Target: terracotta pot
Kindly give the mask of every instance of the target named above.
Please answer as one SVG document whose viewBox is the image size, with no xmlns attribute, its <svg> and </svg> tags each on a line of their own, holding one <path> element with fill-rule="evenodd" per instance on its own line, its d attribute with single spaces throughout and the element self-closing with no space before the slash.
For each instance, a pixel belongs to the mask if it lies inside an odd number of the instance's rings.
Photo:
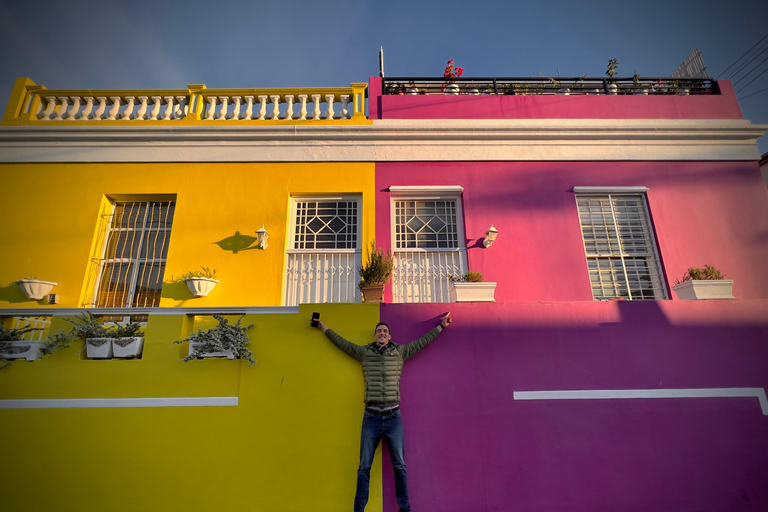
<svg viewBox="0 0 768 512">
<path fill-rule="evenodd" d="M 380 285 L 375 285 L 365 286 L 361 289 L 365 303 L 379 303 L 383 302 L 384 286 L 386 286 L 382 284 Z"/>
</svg>

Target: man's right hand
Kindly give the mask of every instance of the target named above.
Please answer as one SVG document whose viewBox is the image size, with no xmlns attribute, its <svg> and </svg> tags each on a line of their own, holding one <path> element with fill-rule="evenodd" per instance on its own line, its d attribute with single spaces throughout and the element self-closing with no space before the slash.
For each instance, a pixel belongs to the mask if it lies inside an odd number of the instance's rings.
<svg viewBox="0 0 768 512">
<path fill-rule="evenodd" d="M 329 328 L 324 324 L 322 320 L 318 319 L 317 321 L 318 323 L 317 328 L 321 330 L 324 334 L 327 330 Z"/>
</svg>

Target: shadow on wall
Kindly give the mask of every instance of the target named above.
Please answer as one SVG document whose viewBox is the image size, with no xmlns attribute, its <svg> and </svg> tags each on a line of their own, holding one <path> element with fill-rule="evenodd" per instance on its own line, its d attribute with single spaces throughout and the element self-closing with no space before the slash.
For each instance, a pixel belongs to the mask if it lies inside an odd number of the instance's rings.
<svg viewBox="0 0 768 512">
<path fill-rule="evenodd" d="M 241 251 L 248 250 L 261 249 L 257 242 L 257 238 L 248 235 L 244 235 L 237 231 L 233 235 L 213 243 L 219 246 L 223 251 L 231 251 L 234 255 Z"/>
<path fill-rule="evenodd" d="M 37 304 L 41 304 L 44 302 L 29 299 L 21 290 L 21 288 L 16 283 L 11 283 L 4 286 L 0 285 L 0 302 L 15 303 L 22 303 L 26 302 L 32 305 Z"/>
</svg>

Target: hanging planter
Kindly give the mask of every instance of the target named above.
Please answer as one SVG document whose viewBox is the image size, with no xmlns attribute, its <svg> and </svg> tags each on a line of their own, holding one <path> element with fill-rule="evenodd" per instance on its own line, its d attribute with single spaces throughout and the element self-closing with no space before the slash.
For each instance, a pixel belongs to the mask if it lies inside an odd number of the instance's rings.
<svg viewBox="0 0 768 512">
<path fill-rule="evenodd" d="M 216 279 L 203 277 L 186 277 L 184 280 L 191 293 L 197 298 L 207 296 L 220 281 Z"/>
<path fill-rule="evenodd" d="M 49 294 L 54 286 L 59 284 L 56 282 L 52 282 L 36 279 L 22 279 L 14 283 L 19 285 L 23 293 L 31 300 L 41 300 L 45 295 Z"/>
<path fill-rule="evenodd" d="M 451 298 L 453 302 L 495 302 L 495 294 L 496 282 L 484 282 L 481 272 L 468 272 L 459 280 L 452 280 L 449 287 Z"/>
<path fill-rule="evenodd" d="M 683 277 L 682 281 L 678 280 L 672 288 L 681 300 L 724 299 L 734 299 L 732 292 L 733 280 L 726 280 L 724 275 L 716 268 L 710 265 L 705 265 L 703 269 L 691 266 Z"/>
</svg>

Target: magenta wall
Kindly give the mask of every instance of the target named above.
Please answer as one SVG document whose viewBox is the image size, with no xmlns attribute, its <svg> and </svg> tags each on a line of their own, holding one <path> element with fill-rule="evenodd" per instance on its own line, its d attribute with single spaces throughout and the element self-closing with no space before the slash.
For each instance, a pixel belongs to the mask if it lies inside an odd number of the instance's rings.
<svg viewBox="0 0 768 512">
<path fill-rule="evenodd" d="M 561 390 L 768 387 L 768 300 L 733 301 L 583 302 L 540 302 L 477 304 L 384 304 L 381 317 L 392 327 L 394 342 L 407 342 L 435 325 L 449 308 L 455 323 L 432 344 L 405 365 L 402 388 L 408 474 L 413 509 L 445 512 L 524 511 L 768 511 L 768 416 L 763 416 L 757 398 L 715 398 L 513 401 L 514 391 Z M 384 455 L 384 511 L 396 512 L 391 464 Z"/>
<path fill-rule="evenodd" d="M 657 96 L 645 96 L 623 95 L 618 96 L 596 95 L 592 96 L 580 95 L 567 96 L 547 95 L 506 96 L 502 95 L 381 95 L 381 78 L 371 76 L 369 95 L 369 118 L 375 119 L 599 119 L 742 119 L 743 116 L 730 81 L 719 81 L 721 95 Z"/>
<path fill-rule="evenodd" d="M 389 187 L 393 185 L 461 185 L 469 269 L 483 272 L 486 281 L 497 281 L 496 301 L 587 301 L 592 299 L 574 195 L 573 186 L 646 186 L 650 189 L 647 195 L 664 271 L 670 286 L 691 266 L 715 265 L 734 281 L 733 293 L 739 299 L 768 298 L 768 193 L 756 162 L 406 162 L 408 163 L 376 163 L 376 239 L 378 245 L 389 249 L 391 243 Z M 491 223 L 500 231 L 497 240 L 489 250 L 478 245 Z M 670 288 L 670 298 L 678 300 Z"/>
</svg>

